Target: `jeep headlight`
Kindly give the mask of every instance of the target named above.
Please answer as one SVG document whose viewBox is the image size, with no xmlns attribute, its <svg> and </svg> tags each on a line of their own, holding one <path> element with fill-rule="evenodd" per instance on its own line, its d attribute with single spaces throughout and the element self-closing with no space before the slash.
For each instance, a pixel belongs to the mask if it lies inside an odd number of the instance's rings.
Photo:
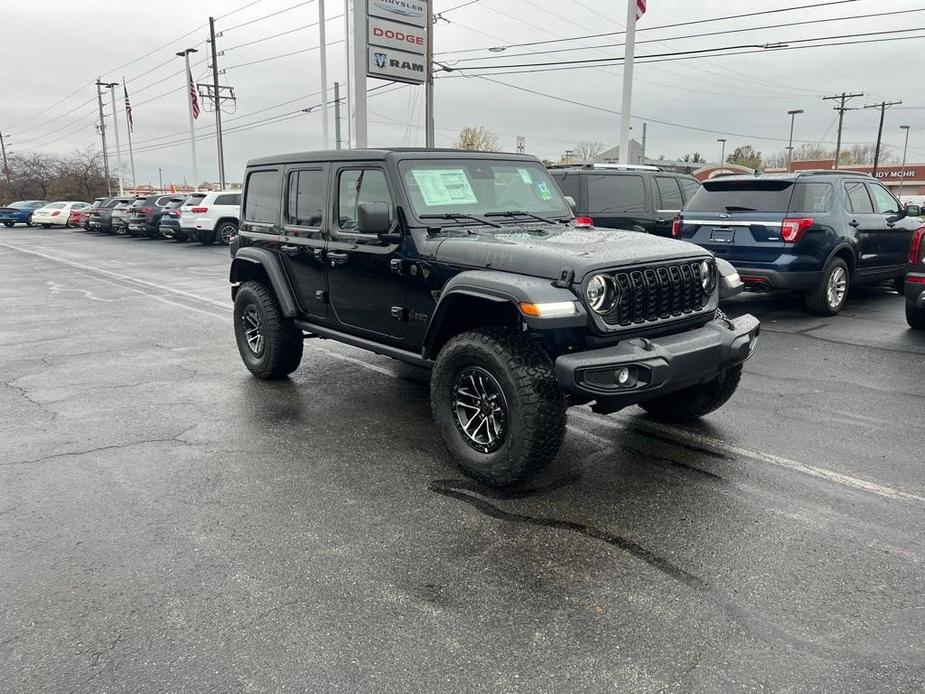
<svg viewBox="0 0 925 694">
<path fill-rule="evenodd" d="M 716 286 L 717 278 L 716 265 L 710 260 L 702 260 L 699 265 L 702 288 L 705 294 L 712 294 Z"/>
<path fill-rule="evenodd" d="M 599 314 L 606 314 L 612 310 L 618 298 L 618 292 L 616 284 L 612 276 L 599 274 L 592 277 L 586 285 L 585 296 L 588 306 L 595 312 Z"/>
</svg>

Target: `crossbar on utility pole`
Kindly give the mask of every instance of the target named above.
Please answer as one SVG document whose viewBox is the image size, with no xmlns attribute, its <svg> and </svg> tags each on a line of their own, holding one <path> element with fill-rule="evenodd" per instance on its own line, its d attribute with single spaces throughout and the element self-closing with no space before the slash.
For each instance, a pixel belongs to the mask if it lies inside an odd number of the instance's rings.
<svg viewBox="0 0 925 694">
<path fill-rule="evenodd" d="M 848 99 L 862 97 L 864 93 L 856 93 L 850 94 L 843 92 L 843 94 L 823 97 L 823 100 L 838 100 L 840 105 L 833 108 L 839 112 L 838 120 L 837 139 L 835 157 L 834 169 L 838 169 L 841 147 L 844 112 L 850 110 L 858 110 L 855 108 L 849 108 L 845 106 Z"/>
<path fill-rule="evenodd" d="M 96 82 L 97 90 L 99 113 L 99 126 L 103 153 L 104 173 L 106 180 L 107 188 L 107 192 L 111 197 L 112 191 L 105 132 L 105 122 L 104 118 L 101 88 L 104 84 L 99 77 Z"/>
<path fill-rule="evenodd" d="M 865 105 L 864 109 L 875 108 L 880 109 L 880 114 L 878 132 L 876 143 L 874 159 L 872 171 L 872 175 L 876 177 L 880 156 L 882 135 L 885 115 L 885 110 L 890 106 L 902 104 L 902 101 L 897 101 L 889 102 L 883 101 L 878 104 Z"/>
<path fill-rule="evenodd" d="M 215 99 L 216 139 L 217 145 L 217 158 L 220 187 L 224 191 L 226 187 L 221 112 L 221 103 L 219 85 L 219 71 L 217 61 L 217 57 L 215 23 L 214 17 L 209 16 L 209 20 L 212 66 L 213 87 Z"/>
<path fill-rule="evenodd" d="M 0 132 L 0 152 L 2 152 L 3 170 L 5 176 L 8 184 L 12 183 L 11 182 L 11 173 L 8 164 L 5 146 L 4 136 L 2 132 Z"/>
</svg>

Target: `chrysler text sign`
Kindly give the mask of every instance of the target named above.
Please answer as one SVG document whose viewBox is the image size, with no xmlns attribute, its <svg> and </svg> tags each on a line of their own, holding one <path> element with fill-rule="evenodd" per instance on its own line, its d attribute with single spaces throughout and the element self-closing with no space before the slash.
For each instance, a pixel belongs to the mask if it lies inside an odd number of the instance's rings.
<svg viewBox="0 0 925 694">
<path fill-rule="evenodd" d="M 367 0 L 369 18 L 377 17 L 413 25 L 422 28 L 426 27 L 427 6 L 425 0 Z M 370 35 L 370 44 L 372 40 Z"/>
<path fill-rule="evenodd" d="M 370 46 L 376 46 L 394 49 L 425 55 L 427 46 L 427 36 L 426 29 L 399 23 L 370 16 L 368 22 L 368 42 Z"/>
<path fill-rule="evenodd" d="M 426 82 L 426 58 L 418 54 L 371 45 L 368 48 L 368 57 L 367 74 L 372 77 L 418 84 Z"/>
</svg>

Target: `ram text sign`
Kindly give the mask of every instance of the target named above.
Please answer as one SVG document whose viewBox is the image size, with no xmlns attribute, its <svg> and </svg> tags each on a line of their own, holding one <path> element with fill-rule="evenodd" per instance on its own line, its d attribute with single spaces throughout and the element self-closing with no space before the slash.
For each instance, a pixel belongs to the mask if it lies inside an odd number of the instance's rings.
<svg viewBox="0 0 925 694">
<path fill-rule="evenodd" d="M 427 17 L 428 13 L 427 0 L 367 0 L 367 76 L 382 79 L 417 84 L 426 83 L 427 75 L 426 57 L 428 38 Z"/>
</svg>

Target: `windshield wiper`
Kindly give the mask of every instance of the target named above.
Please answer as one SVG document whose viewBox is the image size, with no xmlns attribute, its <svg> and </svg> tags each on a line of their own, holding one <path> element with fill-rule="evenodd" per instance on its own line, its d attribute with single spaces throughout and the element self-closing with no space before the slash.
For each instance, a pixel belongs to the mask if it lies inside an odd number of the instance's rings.
<svg viewBox="0 0 925 694">
<path fill-rule="evenodd" d="M 746 207 L 733 205 L 729 205 L 724 207 L 727 212 L 753 212 L 757 211 L 756 208 Z"/>
<path fill-rule="evenodd" d="M 419 215 L 419 219 L 432 219 L 459 220 L 468 219 L 483 224 L 497 228 L 501 228 L 502 225 L 487 219 L 474 215 L 462 213 L 443 213 L 439 214 L 427 214 Z"/>
<path fill-rule="evenodd" d="M 493 212 L 485 213 L 484 217 L 507 217 L 512 218 L 518 216 L 526 216 L 548 224 L 556 224 L 560 223 L 556 220 L 538 215 L 529 212 L 517 210 L 511 210 L 513 211 Z"/>
</svg>

